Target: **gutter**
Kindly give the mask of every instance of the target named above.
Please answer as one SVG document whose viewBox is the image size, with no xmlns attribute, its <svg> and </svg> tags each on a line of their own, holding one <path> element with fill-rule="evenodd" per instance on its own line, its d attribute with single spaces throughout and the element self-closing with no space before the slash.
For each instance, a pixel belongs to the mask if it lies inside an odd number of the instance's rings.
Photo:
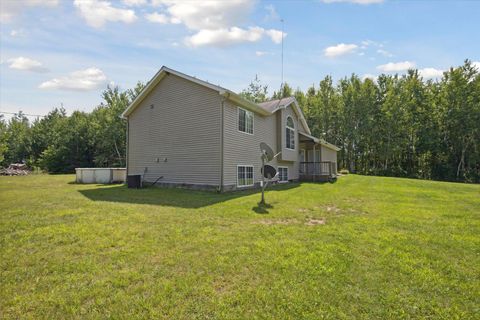
<svg viewBox="0 0 480 320">
<path fill-rule="evenodd" d="M 231 91 L 227 90 L 226 90 L 224 91 L 219 92 L 219 94 L 237 104 L 238 105 L 243 107 L 251 111 L 253 111 L 263 116 L 268 116 L 274 114 L 262 108 L 256 104 L 245 99 L 244 99 L 237 94 Z"/>
<path fill-rule="evenodd" d="M 128 178 L 129 170 L 129 165 L 128 167 L 129 161 L 129 120 L 127 116 L 126 121 L 127 121 L 126 134 L 126 148 L 125 159 L 126 175 Z"/>
</svg>

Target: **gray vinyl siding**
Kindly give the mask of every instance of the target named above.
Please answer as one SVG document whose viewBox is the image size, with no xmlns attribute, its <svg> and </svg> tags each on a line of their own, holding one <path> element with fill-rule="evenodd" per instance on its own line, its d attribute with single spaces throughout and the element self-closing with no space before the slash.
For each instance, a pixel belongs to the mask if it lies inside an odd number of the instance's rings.
<svg viewBox="0 0 480 320">
<path fill-rule="evenodd" d="M 128 140 L 128 174 L 144 174 L 145 181 L 153 181 L 163 175 L 161 182 L 179 184 L 220 185 L 221 165 L 221 96 L 215 91 L 171 74 L 165 77 L 141 103 L 128 118 L 129 123 Z"/>
<path fill-rule="evenodd" d="M 322 145 L 321 148 L 321 155 L 322 161 L 328 161 L 337 162 L 337 153 L 336 151 L 326 147 Z"/>
<path fill-rule="evenodd" d="M 275 153 L 279 152 L 281 147 L 279 141 L 277 132 L 284 131 L 284 125 L 282 131 L 278 126 L 280 123 L 280 111 L 270 116 L 262 116 L 254 113 L 254 130 L 253 135 L 244 133 L 238 131 L 238 106 L 226 100 L 224 107 L 224 185 L 228 187 L 236 187 L 237 183 L 237 165 L 254 165 L 254 177 L 255 183 L 261 182 L 261 174 L 260 172 L 261 164 L 259 144 L 263 142 L 267 143 L 273 149 Z M 291 180 L 298 179 L 298 158 L 295 158 L 295 162 L 289 161 L 278 161 L 275 159 L 269 164 L 275 167 L 280 166 L 288 168 L 288 178 Z M 299 123 L 295 115 L 294 120 L 296 124 Z"/>
<path fill-rule="evenodd" d="M 291 106 L 288 106 L 287 108 L 280 110 L 280 116 L 278 120 L 282 120 L 277 125 L 282 128 L 280 136 L 281 140 L 281 159 L 285 161 L 298 161 L 299 157 L 299 143 L 298 132 L 300 125 L 298 118 L 295 113 Z M 286 148 L 286 122 L 288 116 L 292 117 L 295 127 L 295 148 L 293 149 Z"/>
</svg>

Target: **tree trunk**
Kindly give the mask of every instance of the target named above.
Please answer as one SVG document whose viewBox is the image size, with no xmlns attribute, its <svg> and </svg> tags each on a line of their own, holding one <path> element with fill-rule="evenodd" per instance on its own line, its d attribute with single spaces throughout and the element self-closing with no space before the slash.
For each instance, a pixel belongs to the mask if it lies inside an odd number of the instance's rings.
<svg viewBox="0 0 480 320">
<path fill-rule="evenodd" d="M 462 170 L 464 174 L 465 169 L 465 165 L 464 161 L 465 157 L 466 148 L 462 148 L 461 158 L 457 167 L 457 171 L 456 175 L 457 181 L 459 178 L 460 170 Z"/>
<path fill-rule="evenodd" d="M 116 139 L 114 139 L 114 146 L 120 162 L 120 163 L 123 168 L 123 158 L 120 153 L 117 145 Z"/>
</svg>

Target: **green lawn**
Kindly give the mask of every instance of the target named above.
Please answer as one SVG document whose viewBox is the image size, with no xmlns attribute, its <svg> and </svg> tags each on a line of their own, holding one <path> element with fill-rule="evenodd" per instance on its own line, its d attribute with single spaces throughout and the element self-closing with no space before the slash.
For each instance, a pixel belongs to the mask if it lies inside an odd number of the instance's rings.
<svg viewBox="0 0 480 320">
<path fill-rule="evenodd" d="M 188 319 L 478 319 L 480 312 L 480 186 L 426 181 L 349 175 L 332 184 L 291 184 L 272 189 L 265 196 L 271 208 L 258 208 L 259 193 L 245 192 L 225 194 L 158 188 L 131 190 L 119 185 L 75 185 L 73 175 L 55 176 L 40 175 L 20 177 L 0 177 L 0 230 L 1 240 L 0 319 L 78 319 L 107 318 L 123 319 L 146 318 Z"/>
</svg>

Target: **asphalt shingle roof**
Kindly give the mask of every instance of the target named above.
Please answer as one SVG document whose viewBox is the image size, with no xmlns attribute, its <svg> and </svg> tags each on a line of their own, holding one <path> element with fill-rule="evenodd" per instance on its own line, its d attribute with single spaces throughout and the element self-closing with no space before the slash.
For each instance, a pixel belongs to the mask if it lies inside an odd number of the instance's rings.
<svg viewBox="0 0 480 320">
<path fill-rule="evenodd" d="M 273 100 L 272 100 L 260 103 L 257 103 L 260 107 L 269 112 L 273 112 L 277 110 L 279 108 L 283 106 L 286 106 L 292 103 L 295 99 L 294 97 L 289 97 L 285 98 Z"/>
</svg>

